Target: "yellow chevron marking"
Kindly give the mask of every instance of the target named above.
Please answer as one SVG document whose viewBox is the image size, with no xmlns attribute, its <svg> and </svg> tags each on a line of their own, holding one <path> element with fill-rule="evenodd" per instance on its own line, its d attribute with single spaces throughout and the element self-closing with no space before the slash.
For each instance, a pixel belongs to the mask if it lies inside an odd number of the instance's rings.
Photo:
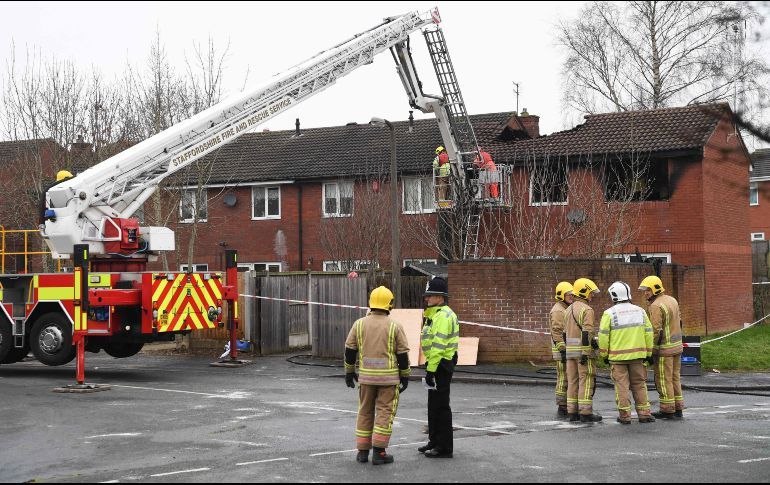
<svg viewBox="0 0 770 485">
<path fill-rule="evenodd" d="M 155 290 L 153 294 L 153 301 L 157 301 L 160 296 L 165 288 L 169 282 L 165 279 L 162 280 L 153 280 L 155 281 L 157 285 Z M 155 275 L 153 275 L 154 279 Z"/>
</svg>

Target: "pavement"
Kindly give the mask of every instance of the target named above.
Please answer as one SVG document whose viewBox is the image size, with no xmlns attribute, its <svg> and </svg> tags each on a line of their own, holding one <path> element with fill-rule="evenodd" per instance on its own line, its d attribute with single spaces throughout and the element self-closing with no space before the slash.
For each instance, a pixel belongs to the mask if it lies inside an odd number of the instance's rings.
<svg viewBox="0 0 770 485">
<path fill-rule="evenodd" d="M 469 366 L 457 366 L 453 378 L 453 382 L 553 386 L 555 382 L 555 367 L 547 365 L 527 364 L 480 364 Z M 745 393 L 758 392 L 763 393 L 770 392 L 770 369 L 766 372 L 721 372 L 717 370 L 704 370 L 698 365 L 683 366 L 681 378 L 683 389 L 720 392 L 740 392 Z M 339 367 L 341 373 L 343 365 L 342 360 L 317 358 L 302 354 L 295 354 L 288 356 L 290 363 Z M 613 386 L 607 369 L 600 368 L 597 373 L 597 381 L 598 385 Z M 420 380 L 426 374 L 423 367 L 413 367 L 410 380 Z M 653 373 L 648 371 L 648 388 L 654 388 Z M 684 375 L 689 372 L 695 375 Z"/>
</svg>

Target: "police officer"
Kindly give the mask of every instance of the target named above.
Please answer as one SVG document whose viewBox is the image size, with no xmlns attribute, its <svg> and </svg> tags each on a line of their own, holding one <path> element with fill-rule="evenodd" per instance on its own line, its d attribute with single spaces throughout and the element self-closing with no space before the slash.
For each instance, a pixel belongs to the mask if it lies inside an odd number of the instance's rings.
<svg viewBox="0 0 770 485">
<path fill-rule="evenodd" d="M 421 347 L 426 360 L 426 373 L 425 380 L 427 385 L 437 389 L 428 391 L 428 425 L 429 443 L 417 449 L 428 458 L 451 458 L 453 453 L 453 440 L 452 417 L 450 403 L 450 386 L 454 368 L 457 362 L 457 354 L 459 342 L 459 324 L 456 315 L 447 304 L 448 294 L 447 282 L 443 278 L 435 277 L 429 281 L 424 296 L 426 307 L 423 314 L 423 326 L 421 340 Z"/>
<path fill-rule="evenodd" d="M 646 383 L 647 371 L 644 362 L 652 363 L 652 326 L 644 309 L 631 303 L 630 287 L 622 281 L 616 281 L 607 289 L 615 305 L 604 312 L 600 323 L 599 338 L 599 353 L 606 363 L 611 364 L 611 376 L 615 386 L 616 405 L 619 413 L 617 421 L 623 424 L 630 424 L 631 420 L 629 390 L 633 396 L 639 423 L 649 423 L 655 421 L 651 415 Z"/>
<path fill-rule="evenodd" d="M 578 421 L 586 423 L 600 422 L 603 416 L 593 413 L 592 405 L 596 382 L 595 377 L 596 367 L 594 350 L 599 348 L 595 336 L 594 310 L 588 304 L 599 291 L 597 285 L 591 280 L 587 278 L 578 278 L 573 285 L 574 302 L 565 310 L 566 358 L 567 362 L 566 369 L 568 384 L 567 391 L 567 410 L 572 422 Z"/>
<path fill-rule="evenodd" d="M 653 352 L 655 384 L 659 394 L 660 411 L 653 413 L 656 418 L 663 419 L 679 419 L 683 417 L 684 402 L 680 378 L 681 366 L 681 356 L 683 352 L 682 335 L 679 304 L 675 298 L 664 294 L 665 290 L 659 276 L 648 276 L 642 280 L 639 287 L 649 302 L 649 314 L 653 329 Z"/>
<path fill-rule="evenodd" d="M 372 463 L 376 465 L 392 463 L 394 458 L 385 451 L 392 433 L 392 424 L 396 414 L 400 395 L 407 387 L 410 373 L 409 350 L 406 335 L 401 324 L 388 317 L 393 305 L 394 296 L 388 288 L 381 286 L 371 292 L 369 300 L 370 313 L 353 324 L 345 343 L 345 359 L 346 383 L 348 387 L 355 388 L 355 380 L 359 381 L 359 409 L 356 426 L 357 461 L 365 464 L 368 460 L 369 450 L 373 447 Z M 359 374 L 355 373 L 357 363 Z"/>
<path fill-rule="evenodd" d="M 555 289 L 555 298 L 556 302 L 549 313 L 550 321 L 550 328 L 552 339 L 552 356 L 556 363 L 556 384 L 555 391 L 557 407 L 557 415 L 560 417 L 567 417 L 567 383 L 565 367 L 566 367 L 566 348 L 564 338 L 564 317 L 566 309 L 573 301 L 572 291 L 573 287 L 572 284 L 566 281 L 559 282 Z"/>
</svg>

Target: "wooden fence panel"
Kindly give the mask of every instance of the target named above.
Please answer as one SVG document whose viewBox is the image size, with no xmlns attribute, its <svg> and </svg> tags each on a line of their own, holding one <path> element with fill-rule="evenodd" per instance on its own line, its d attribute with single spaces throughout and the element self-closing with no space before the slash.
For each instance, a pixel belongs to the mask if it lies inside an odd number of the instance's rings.
<svg viewBox="0 0 770 485">
<path fill-rule="evenodd" d="M 332 357 L 341 358 L 344 354 L 344 343 L 348 333 L 354 322 L 366 314 L 366 310 L 325 306 L 314 306 L 312 328 L 312 338 L 313 355 L 320 357 Z M 368 304 L 367 286 L 365 278 L 357 278 L 349 279 L 342 275 L 329 275 L 322 277 L 316 277 L 317 285 L 313 287 L 316 292 L 314 301 L 321 302 L 366 307 Z"/>
</svg>

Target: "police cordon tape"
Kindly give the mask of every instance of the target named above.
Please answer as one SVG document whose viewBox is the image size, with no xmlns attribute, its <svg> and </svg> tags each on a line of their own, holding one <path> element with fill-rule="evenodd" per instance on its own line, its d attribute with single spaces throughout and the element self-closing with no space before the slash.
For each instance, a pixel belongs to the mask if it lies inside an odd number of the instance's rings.
<svg viewBox="0 0 770 485">
<path fill-rule="evenodd" d="M 369 310 L 369 307 L 318 302 L 291 299 L 268 297 L 252 295 L 238 294 L 242 297 L 295 303 L 353 309 Z M 711 343 L 725 338 L 738 333 L 752 327 L 770 317 L 770 313 L 754 322 L 728 334 L 702 342 L 683 343 L 683 347 L 690 348 L 698 348 L 705 344 Z M 457 321 L 462 324 L 518 332 L 550 336 L 550 332 L 545 332 L 494 325 L 485 324 L 474 322 L 459 320 Z"/>
</svg>

